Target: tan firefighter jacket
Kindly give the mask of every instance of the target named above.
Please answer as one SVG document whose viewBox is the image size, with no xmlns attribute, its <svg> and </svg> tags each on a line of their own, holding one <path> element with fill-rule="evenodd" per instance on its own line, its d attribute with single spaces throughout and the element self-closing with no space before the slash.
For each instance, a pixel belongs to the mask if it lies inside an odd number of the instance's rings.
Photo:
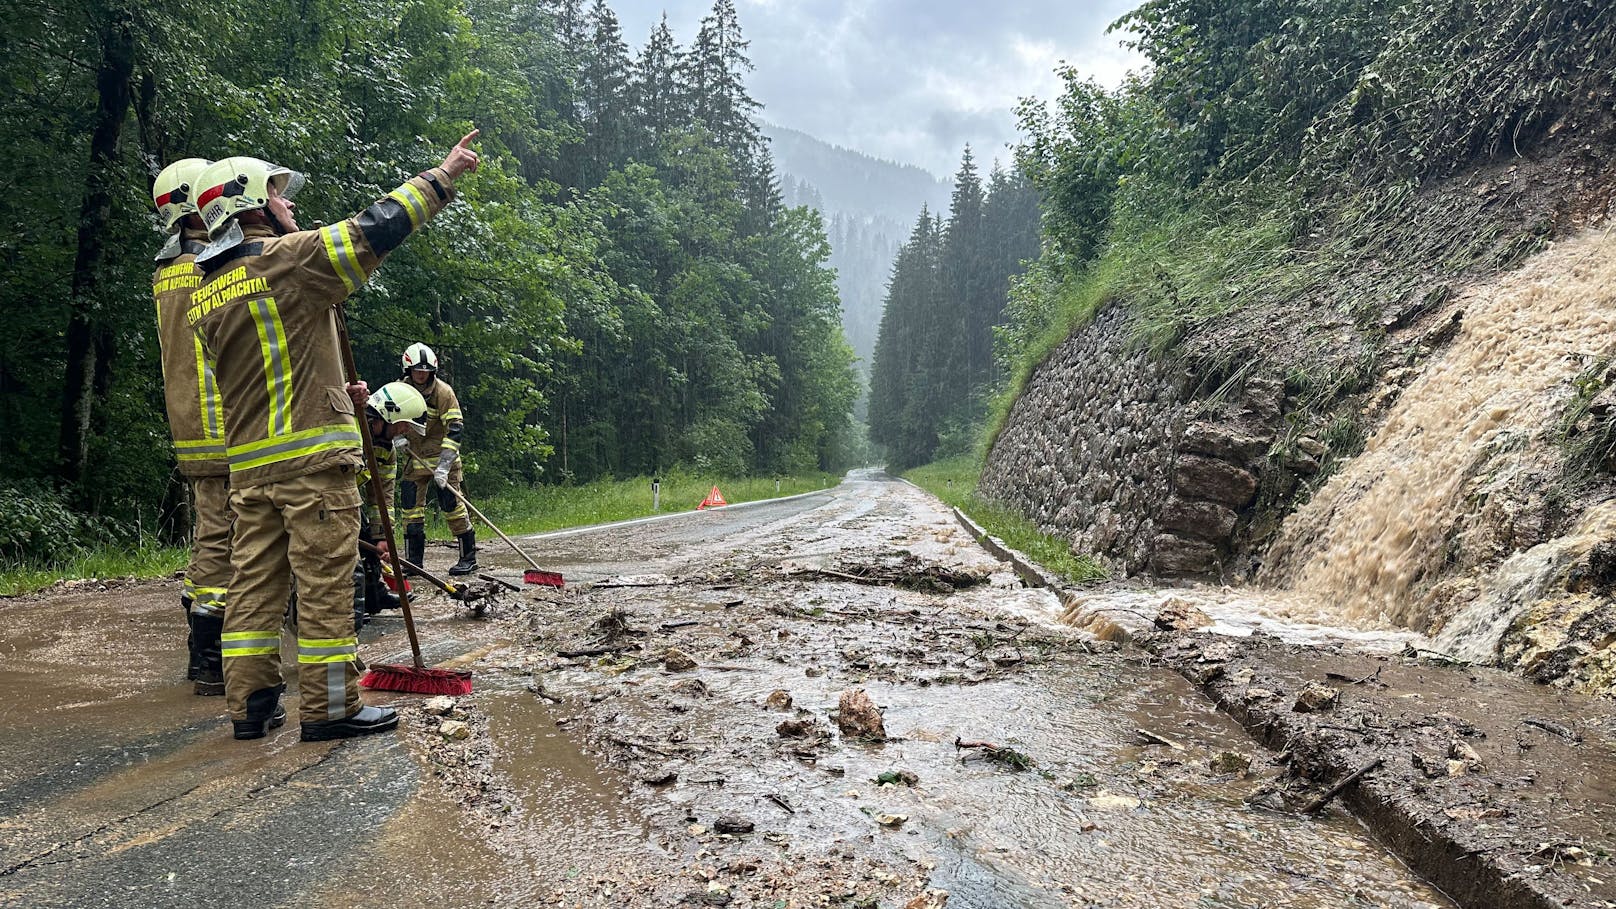
<svg viewBox="0 0 1616 909">
<path fill-rule="evenodd" d="M 229 471 L 226 457 L 224 416 L 209 356 L 185 317 L 192 294 L 201 284 L 201 272 L 192 264 L 208 240 L 204 230 L 182 230 L 178 244 L 170 243 L 159 256 L 159 264 L 152 279 L 157 318 L 166 409 L 180 473 L 192 478 L 225 476 Z"/>
<path fill-rule="evenodd" d="M 432 472 L 436 467 L 441 452 L 446 449 L 458 452 L 460 448 L 459 438 L 463 424 L 463 414 L 452 386 L 441 379 L 434 379 L 431 387 L 424 395 L 428 407 L 425 436 L 412 432 L 408 433 L 410 458 L 406 466 L 406 473 Z"/>
<path fill-rule="evenodd" d="M 224 403 L 228 461 L 232 487 L 245 488 L 297 477 L 341 464 L 357 469 L 363 462 L 361 438 L 346 384 L 335 320 L 335 307 L 366 283 L 384 257 L 452 200 L 453 182 L 440 167 L 413 178 L 353 218 L 326 227 L 278 236 L 267 225 L 244 227 L 245 242 L 204 263 L 203 285 L 193 293 L 186 317 L 214 358 L 218 385 Z"/>
</svg>

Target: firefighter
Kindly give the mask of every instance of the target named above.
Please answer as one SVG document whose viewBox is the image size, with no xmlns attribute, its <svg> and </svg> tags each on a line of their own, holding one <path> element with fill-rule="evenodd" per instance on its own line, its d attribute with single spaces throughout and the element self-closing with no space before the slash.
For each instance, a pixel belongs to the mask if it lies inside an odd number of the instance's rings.
<svg viewBox="0 0 1616 909">
<path fill-rule="evenodd" d="M 478 570 L 475 533 L 468 516 L 468 510 L 458 493 L 464 486 L 460 452 L 464 423 L 463 415 L 453 388 L 438 376 L 438 358 L 425 343 L 414 343 L 407 348 L 401 358 L 404 379 L 425 397 L 428 405 L 428 417 L 425 432 L 409 436 L 403 503 L 405 520 L 406 558 L 418 566 L 424 564 L 426 503 L 428 494 L 435 486 L 439 506 L 459 544 L 459 561 L 447 571 L 452 576 L 466 575 Z"/>
<path fill-rule="evenodd" d="M 417 390 L 407 382 L 390 382 L 370 396 L 366 406 L 377 463 L 382 475 L 383 500 L 390 504 L 393 498 L 396 451 L 406 446 L 407 433 L 423 434 L 426 430 L 427 403 Z M 374 615 L 385 609 L 397 609 L 400 605 L 398 597 L 389 591 L 383 579 L 388 569 L 380 556 L 362 549 L 355 579 L 356 628 L 362 627 L 366 616 Z M 379 516 L 372 501 L 366 475 L 360 483 L 364 518 L 360 539 L 386 552 L 388 545 Z"/>
<path fill-rule="evenodd" d="M 230 554 L 231 516 L 228 501 L 228 463 L 225 456 L 224 416 L 211 364 L 185 317 L 191 294 L 202 282 L 194 261 L 208 240 L 195 200 L 200 175 L 211 162 L 201 158 L 187 158 L 171 163 L 159 173 L 152 187 L 153 201 L 168 237 L 158 255 L 153 280 L 166 408 L 179 470 L 190 485 L 193 523 L 191 556 L 184 577 L 181 598 L 187 621 L 188 674 L 197 695 L 218 696 L 225 694 L 219 646 L 231 573 Z"/>
<path fill-rule="evenodd" d="M 351 588 L 362 506 L 356 482 L 364 459 L 354 399 L 364 388 L 346 385 L 335 308 L 368 281 L 383 259 L 451 200 L 456 178 L 478 165 L 471 132 L 435 167 L 418 175 L 348 220 L 314 230 L 298 230 L 290 198 L 302 183 L 302 175 L 255 158 L 233 157 L 217 161 L 203 173 L 197 202 L 211 241 L 197 259 L 203 283 L 192 295 L 186 317 L 213 357 L 224 408 L 234 528 L 233 571 L 222 648 L 227 702 L 237 739 L 261 738 L 284 717 L 278 631 L 293 576 L 299 591 L 297 643 L 302 740 L 316 741 L 372 734 L 396 728 L 396 711 L 360 703 Z"/>
</svg>

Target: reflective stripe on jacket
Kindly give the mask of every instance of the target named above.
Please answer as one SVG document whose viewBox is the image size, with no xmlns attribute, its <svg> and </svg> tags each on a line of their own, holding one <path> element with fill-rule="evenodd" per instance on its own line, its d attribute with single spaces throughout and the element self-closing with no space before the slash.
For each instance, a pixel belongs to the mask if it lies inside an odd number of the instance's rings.
<svg viewBox="0 0 1616 909">
<path fill-rule="evenodd" d="M 458 399 L 451 385 L 441 379 L 435 379 L 429 391 L 424 395 L 428 408 L 425 424 L 426 428 L 424 436 L 411 432 L 408 436 L 410 444 L 409 449 L 412 456 L 411 471 L 424 470 L 429 473 L 434 469 L 441 451 L 447 447 L 459 451 L 459 441 L 451 436 L 452 430 L 457 430 L 464 419 Z"/>
<path fill-rule="evenodd" d="M 208 239 L 204 231 L 183 230 L 181 234 L 180 255 L 159 263 L 152 280 L 167 414 L 180 472 L 187 477 L 215 477 L 229 474 L 226 456 L 224 415 L 210 358 L 185 317 L 193 293 L 203 280 L 193 261 Z"/>
</svg>

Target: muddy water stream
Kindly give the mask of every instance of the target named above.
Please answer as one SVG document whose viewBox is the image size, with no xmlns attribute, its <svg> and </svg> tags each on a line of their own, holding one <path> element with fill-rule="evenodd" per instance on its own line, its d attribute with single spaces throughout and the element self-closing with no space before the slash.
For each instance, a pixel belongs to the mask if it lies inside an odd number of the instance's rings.
<svg viewBox="0 0 1616 909">
<path fill-rule="evenodd" d="M 1282 769 L 1177 675 L 1060 627 L 1054 597 L 1021 589 L 1000 565 L 976 550 L 931 500 L 901 484 L 863 481 L 790 513 L 751 515 L 719 535 L 707 528 L 683 538 L 670 527 L 630 528 L 631 540 L 567 538 L 564 567 L 606 583 L 577 591 L 518 622 L 509 646 L 490 655 L 476 711 L 488 720 L 471 747 L 488 749 L 481 766 L 510 808 L 493 837 L 497 852 L 525 871 L 500 883 L 497 902 L 552 898 L 569 905 L 669 905 L 681 898 L 701 902 L 709 875 L 732 905 L 794 905 L 806 895 L 842 896 L 849 905 L 903 906 L 922 886 L 948 890 L 950 907 L 1450 906 L 1342 814 L 1313 821 L 1245 802 Z M 820 567 L 849 572 L 894 552 L 980 569 L 991 582 L 947 595 L 801 576 Z M 837 733 L 833 715 L 842 692 L 861 687 L 882 707 L 889 741 L 866 744 Z M 556 661 L 554 650 L 600 639 L 580 631 L 609 611 L 622 621 L 624 652 Z M 657 657 L 670 645 L 689 653 L 699 665 L 689 672 L 667 672 Z M 982 741 L 1030 759 L 1025 770 L 983 757 Z M 751 822 L 752 831 L 728 837 L 714 828 L 727 815 Z M 807 737 L 783 736 L 776 728 L 789 719 L 812 727 Z M 776 690 L 791 695 L 788 711 L 763 706 Z M 916 778 L 913 785 L 876 782 L 899 770 Z M 1213 759 L 1253 763 L 1246 773 L 1212 765 Z M 1146 744 L 1143 729 L 1173 744 Z"/>
<path fill-rule="evenodd" d="M 1457 337 L 1403 391 L 1360 455 L 1352 460 L 1284 524 L 1264 567 L 1265 582 L 1291 590 L 1324 624 L 1383 623 L 1424 631 L 1448 618 L 1430 596 L 1451 565 L 1485 565 L 1492 545 L 1486 521 L 1508 523 L 1493 501 L 1523 494 L 1510 483 L 1550 446 L 1559 415 L 1576 394 L 1573 379 L 1609 352 L 1616 322 L 1616 232 L 1587 229 L 1529 260 L 1519 271 L 1465 293 L 1458 303 L 1464 315 Z M 1469 655 L 1489 655 L 1511 614 L 1520 609 L 1518 594 L 1541 582 L 1568 557 L 1582 554 L 1563 545 L 1507 566 L 1500 577 L 1478 577 L 1471 611 L 1444 643 Z M 1584 553 L 1592 534 L 1578 533 Z M 1516 486 L 1538 486 L 1542 482 L 1523 478 Z"/>
</svg>

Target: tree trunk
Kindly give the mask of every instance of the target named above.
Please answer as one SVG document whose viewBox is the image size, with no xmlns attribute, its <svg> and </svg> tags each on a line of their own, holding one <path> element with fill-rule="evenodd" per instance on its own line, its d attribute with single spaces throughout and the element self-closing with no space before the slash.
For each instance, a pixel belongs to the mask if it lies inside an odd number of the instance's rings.
<svg viewBox="0 0 1616 909">
<path fill-rule="evenodd" d="M 134 43 L 127 9 L 117 5 L 104 11 L 98 37 L 102 53 L 97 74 L 98 107 L 92 139 L 80 219 L 70 301 L 71 314 L 66 333 L 67 351 L 59 453 L 61 477 L 66 484 L 77 485 L 83 476 L 89 448 L 92 414 L 109 384 L 111 359 L 115 351 L 113 331 L 101 316 L 96 298 L 112 206 L 111 182 L 117 178 L 116 159 L 121 130 L 130 106 Z"/>
</svg>

